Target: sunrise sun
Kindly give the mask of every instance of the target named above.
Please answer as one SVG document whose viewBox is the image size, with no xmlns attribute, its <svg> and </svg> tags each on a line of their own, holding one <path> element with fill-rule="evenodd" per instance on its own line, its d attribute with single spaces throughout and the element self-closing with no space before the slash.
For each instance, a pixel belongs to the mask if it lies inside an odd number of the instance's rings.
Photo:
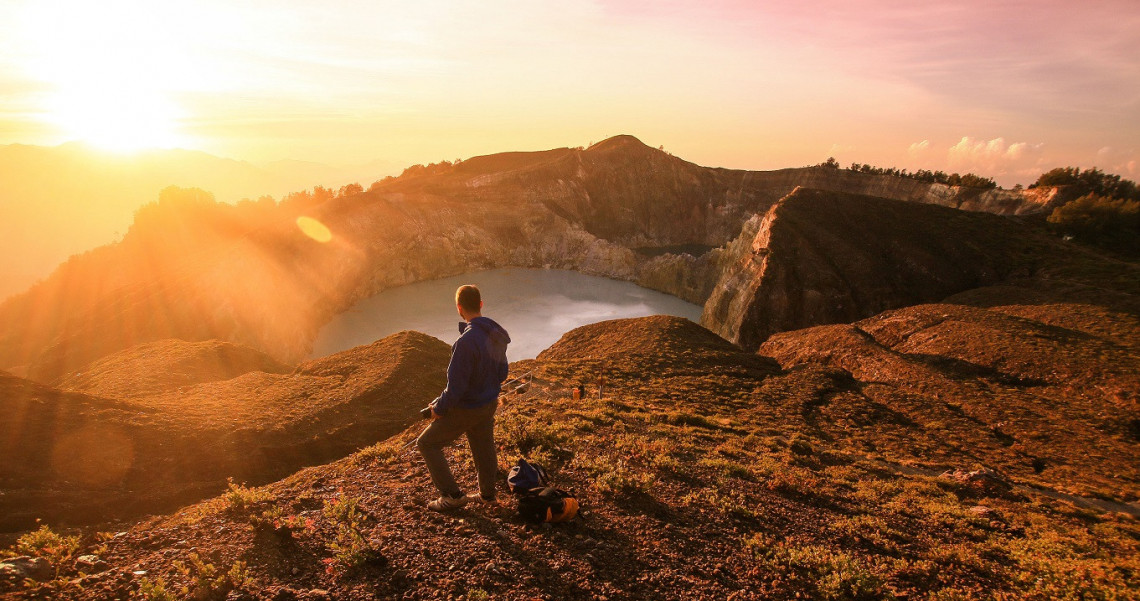
<svg viewBox="0 0 1140 601">
<path fill-rule="evenodd" d="M 208 31 L 204 24 L 188 19 L 179 5 L 126 0 L 92 3 L 46 0 L 30 7 L 24 15 L 25 31 L 32 33 L 26 67 L 46 88 L 40 104 L 40 117 L 64 139 L 84 141 L 94 146 L 115 151 L 133 151 L 147 148 L 185 145 L 179 122 L 186 117 L 177 102 L 178 93 L 195 83 L 202 66 L 195 61 L 191 50 L 194 31 Z"/>
<path fill-rule="evenodd" d="M 181 141 L 176 129 L 177 109 L 161 95 L 141 90 L 117 90 L 112 91 L 100 90 L 62 90 L 47 106 L 49 113 L 48 119 L 57 126 L 68 139 L 80 140 L 105 150 L 128 152 L 147 148 L 178 146 Z"/>
</svg>

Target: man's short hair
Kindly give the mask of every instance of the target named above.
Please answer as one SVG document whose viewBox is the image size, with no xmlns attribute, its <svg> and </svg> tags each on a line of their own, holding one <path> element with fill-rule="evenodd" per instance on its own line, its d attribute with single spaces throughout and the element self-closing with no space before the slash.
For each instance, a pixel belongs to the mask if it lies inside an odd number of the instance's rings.
<svg viewBox="0 0 1140 601">
<path fill-rule="evenodd" d="M 474 285 L 462 285 L 457 289 L 456 296 L 456 304 L 469 312 L 479 312 L 481 309 L 481 295 L 479 289 Z"/>
</svg>

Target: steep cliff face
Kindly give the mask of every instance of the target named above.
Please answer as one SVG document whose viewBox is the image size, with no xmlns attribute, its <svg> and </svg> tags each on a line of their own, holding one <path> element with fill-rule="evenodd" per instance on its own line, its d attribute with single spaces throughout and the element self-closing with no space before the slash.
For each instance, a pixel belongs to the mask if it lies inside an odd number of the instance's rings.
<svg viewBox="0 0 1140 601">
<path fill-rule="evenodd" d="M 996 216 L 850 194 L 798 189 L 763 214 L 747 221 L 740 236 L 727 249 L 722 273 L 705 306 L 701 324 L 747 349 L 754 349 L 772 333 L 820 324 L 848 322 L 893 308 L 941 299 L 951 294 L 999 281 L 1019 268 L 1028 269 L 1020 260 L 1021 252 L 1035 244 L 1048 248 L 1048 244 L 1017 223 Z"/>
<path fill-rule="evenodd" d="M 1000 191 L 982 192 L 825 168 L 753 172 L 700 167 L 644 145 L 631 136 L 618 136 L 587 148 L 479 156 L 457 164 L 423 168 L 373 186 L 368 192 L 322 199 L 304 205 L 270 207 L 253 216 L 233 215 L 195 203 L 185 212 L 152 210 L 119 242 L 72 259 L 46 281 L 0 305 L 0 367 L 45 383 L 56 383 L 109 353 L 162 339 L 225 340 L 259 349 L 281 362 L 292 363 L 305 356 L 319 327 L 357 301 L 397 285 L 497 267 L 555 267 L 632 281 L 702 304 L 727 266 L 738 261 L 722 248 L 739 235 L 743 223 L 801 185 L 873 193 L 897 199 L 1008 213 L 1026 212 L 1051 201 Z M 315 219 L 328 228 L 330 239 L 322 242 L 305 236 L 295 221 L 299 215 Z M 704 253 L 652 252 L 686 246 L 715 249 Z"/>
</svg>

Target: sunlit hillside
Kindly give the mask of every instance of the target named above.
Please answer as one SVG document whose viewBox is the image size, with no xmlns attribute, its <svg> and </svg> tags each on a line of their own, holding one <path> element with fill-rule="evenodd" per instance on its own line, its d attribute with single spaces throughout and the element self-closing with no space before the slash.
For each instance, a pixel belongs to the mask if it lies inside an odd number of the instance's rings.
<svg viewBox="0 0 1140 601">
<path fill-rule="evenodd" d="M 319 185 L 337 187 L 356 181 L 369 182 L 389 174 L 390 168 L 380 163 L 341 169 L 317 163 L 290 161 L 259 164 L 217 157 L 203 152 L 180 150 L 152 150 L 128 154 L 111 153 L 75 142 L 53 147 L 18 145 L 0 146 L 0 256 L 6 257 L 0 269 L 0 300 L 28 287 L 70 256 L 123 237 L 131 223 L 133 214 L 141 205 L 157 200 L 159 191 L 168 186 L 196 187 L 212 192 L 221 203 L 270 195 L 278 199 L 287 193 Z"/>
</svg>

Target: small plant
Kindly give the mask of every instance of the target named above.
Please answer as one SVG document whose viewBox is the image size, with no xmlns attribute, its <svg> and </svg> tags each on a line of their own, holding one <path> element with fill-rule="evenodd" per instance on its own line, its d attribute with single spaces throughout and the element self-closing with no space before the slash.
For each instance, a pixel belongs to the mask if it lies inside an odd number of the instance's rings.
<svg viewBox="0 0 1140 601">
<path fill-rule="evenodd" d="M 706 417 L 701 415 L 687 412 L 673 412 L 664 416 L 664 422 L 677 426 L 690 426 L 714 429 L 718 428 L 719 426 Z"/>
<path fill-rule="evenodd" d="M 808 439 L 796 436 L 791 442 L 789 448 L 794 454 L 802 456 L 809 456 L 813 454 L 814 450 Z"/>
<path fill-rule="evenodd" d="M 654 473 L 632 467 L 623 459 L 606 455 L 590 458 L 583 455 L 577 455 L 574 461 L 576 465 L 585 469 L 594 479 L 593 485 L 599 492 L 614 494 L 621 494 L 648 493 L 656 478 Z"/>
<path fill-rule="evenodd" d="M 360 450 L 356 455 L 355 459 L 356 465 L 366 465 L 373 462 L 380 463 L 387 463 L 392 459 L 398 455 L 398 452 L 389 445 L 378 443 Z"/>
<path fill-rule="evenodd" d="M 704 467 L 710 468 L 726 476 L 750 481 L 754 479 L 753 473 L 748 467 L 739 463 L 727 459 L 717 458 L 707 458 L 699 461 L 698 464 Z"/>
<path fill-rule="evenodd" d="M 176 601 L 175 596 L 167 590 L 164 580 L 157 578 L 153 581 L 147 578 L 142 578 L 139 582 L 139 586 L 132 594 L 132 598 L 141 601 Z"/>
<path fill-rule="evenodd" d="M 233 564 L 227 572 L 223 573 L 213 564 L 206 562 L 196 553 L 191 553 L 188 557 L 189 565 L 181 561 L 172 562 L 175 569 L 185 578 L 189 579 L 189 583 L 182 587 L 181 591 L 184 597 L 200 601 L 209 601 L 223 598 L 232 590 L 248 588 L 252 583 L 252 579 L 244 562 L 238 561 Z"/>
<path fill-rule="evenodd" d="M 525 420 L 517 418 L 503 421 L 502 428 L 506 440 L 516 448 L 522 455 L 529 455 L 534 449 L 541 448 L 551 451 L 558 449 L 566 442 L 567 436 L 561 429 L 535 420 Z"/>
<path fill-rule="evenodd" d="M 772 546 L 759 544 L 750 547 L 756 557 L 774 570 L 797 572 L 813 583 L 818 597 L 826 599 L 847 600 L 882 599 L 886 592 L 884 580 L 868 565 L 851 555 L 825 547 L 813 545 L 799 546 L 778 543 Z"/>
<path fill-rule="evenodd" d="M 236 484 L 231 477 L 227 481 L 227 492 L 223 494 L 227 507 L 236 512 L 240 512 L 245 511 L 257 504 L 273 500 L 273 494 L 267 491 L 248 487 L 243 484 Z"/>
<path fill-rule="evenodd" d="M 356 567 L 377 559 L 378 555 L 365 536 L 365 516 L 358 508 L 358 500 L 351 497 L 339 497 L 326 502 L 321 513 L 335 528 L 334 540 L 328 544 L 329 550 L 333 552 L 333 557 L 325 561 L 327 565 L 326 571 L 331 573 Z"/>
<path fill-rule="evenodd" d="M 15 548 L 18 554 L 28 555 L 47 559 L 55 567 L 57 579 L 62 566 L 75 555 L 79 547 L 79 537 L 62 535 L 53 531 L 48 525 L 43 525 L 38 529 L 20 536 L 17 540 Z"/>
<path fill-rule="evenodd" d="M 751 502 L 744 494 L 721 490 L 715 487 L 698 489 L 683 496 L 681 500 L 687 505 L 694 506 L 700 506 L 713 511 L 719 515 L 730 515 L 747 520 L 759 519 L 760 515 L 755 508 L 755 503 Z"/>
<path fill-rule="evenodd" d="M 486 601 L 490 599 L 490 594 L 486 590 L 479 588 L 469 589 L 466 595 L 466 599 L 469 601 Z"/>
</svg>

